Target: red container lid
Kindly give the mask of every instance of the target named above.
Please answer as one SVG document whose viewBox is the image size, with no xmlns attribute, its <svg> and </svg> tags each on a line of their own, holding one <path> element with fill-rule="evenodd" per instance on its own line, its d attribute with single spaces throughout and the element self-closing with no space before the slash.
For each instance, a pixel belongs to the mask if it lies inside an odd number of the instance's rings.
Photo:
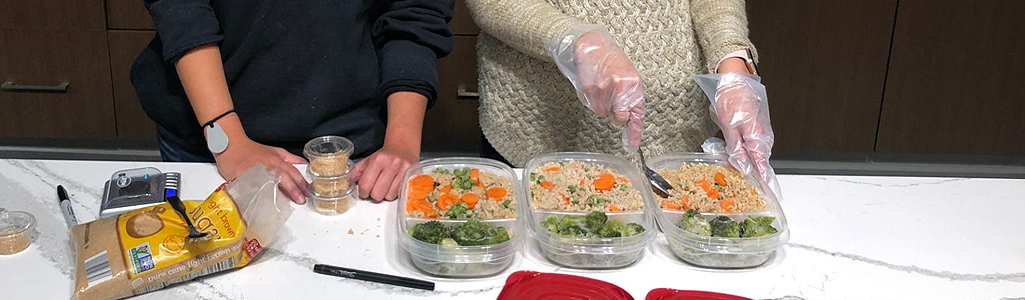
<svg viewBox="0 0 1025 300">
<path fill-rule="evenodd" d="M 550 300 L 562 299 L 583 300 L 634 300 L 632 296 L 620 287 L 604 281 L 578 276 L 550 273 L 543 273 L 531 271 L 516 271 L 508 277 L 504 287 L 497 299 L 502 300 L 533 300 L 537 299 Z"/>
<path fill-rule="evenodd" d="M 751 300 L 753 299 L 732 295 L 712 292 L 700 291 L 693 291 L 679 290 L 663 288 L 659 288 L 651 291 L 647 294 L 645 300 Z"/>
</svg>

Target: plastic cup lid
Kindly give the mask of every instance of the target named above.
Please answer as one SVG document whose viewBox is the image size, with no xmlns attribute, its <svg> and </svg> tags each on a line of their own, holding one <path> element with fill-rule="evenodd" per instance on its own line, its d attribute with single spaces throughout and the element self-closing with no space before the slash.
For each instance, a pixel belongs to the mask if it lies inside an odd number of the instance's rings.
<svg viewBox="0 0 1025 300">
<path fill-rule="evenodd" d="M 0 207 L 0 236 L 4 236 L 21 234 L 29 230 L 34 226 L 36 221 L 34 216 L 28 212 L 18 211 L 9 211 Z"/>
<path fill-rule="evenodd" d="M 513 273 L 508 277 L 504 287 L 497 299 L 501 300 L 516 299 L 590 299 L 600 300 L 633 300 L 632 296 L 620 287 L 604 281 L 579 276 L 550 273 L 543 273 L 531 271 L 518 271 Z"/>
<path fill-rule="evenodd" d="M 336 136 L 322 136 L 311 140 L 304 146 L 304 153 L 320 156 L 333 154 L 339 152 L 342 154 L 348 155 L 352 153 L 354 146 L 352 142 L 344 137 Z"/>
</svg>

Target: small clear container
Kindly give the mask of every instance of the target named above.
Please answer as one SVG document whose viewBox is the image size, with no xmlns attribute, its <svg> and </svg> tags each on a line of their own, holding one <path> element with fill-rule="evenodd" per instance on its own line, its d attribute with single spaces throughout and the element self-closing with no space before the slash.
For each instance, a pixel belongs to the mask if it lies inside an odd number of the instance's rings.
<svg viewBox="0 0 1025 300">
<path fill-rule="evenodd" d="M 307 200 L 313 203 L 312 204 L 317 212 L 323 215 L 338 215 L 347 212 L 355 201 L 355 193 L 356 189 L 355 185 L 350 185 L 350 186 L 345 193 L 339 196 L 327 196 L 318 194 L 315 190 L 311 190 Z"/>
<path fill-rule="evenodd" d="M 20 252 L 28 248 L 32 242 L 32 234 L 36 221 L 35 217 L 30 213 L 19 211 L 9 211 L 0 207 L 0 255 L 12 255 Z"/>
<path fill-rule="evenodd" d="M 353 152 L 354 146 L 352 142 L 344 137 L 334 136 L 322 136 L 311 140 L 304 146 L 304 154 L 309 162 L 309 171 L 314 175 L 322 177 L 331 177 L 345 175 L 348 171 L 350 156 Z"/>
<path fill-rule="evenodd" d="M 746 176 L 747 180 L 766 201 L 766 210 L 753 212 L 701 213 L 707 220 L 720 216 L 727 216 L 738 222 L 752 216 L 771 216 L 775 218 L 772 225 L 778 231 L 772 235 L 750 238 L 729 238 L 700 236 L 682 229 L 676 226 L 684 216 L 685 211 L 663 209 L 657 205 L 659 199 L 649 202 L 656 212 L 656 218 L 664 234 L 672 252 L 679 258 L 688 263 L 701 267 L 731 269 L 757 267 L 771 259 L 777 250 L 785 244 L 789 238 L 789 229 L 778 200 L 768 189 L 753 178 Z M 703 163 L 731 168 L 727 156 L 702 153 L 673 153 L 655 157 L 647 161 L 650 168 L 656 171 L 663 169 L 678 169 L 683 163 Z"/>
<path fill-rule="evenodd" d="M 400 245 L 410 254 L 413 264 L 422 271 L 436 276 L 457 278 L 484 277 L 499 273 L 510 265 L 523 240 L 523 229 L 524 193 L 516 178 L 515 174 L 509 166 L 494 160 L 482 158 L 440 158 L 422 161 L 409 167 L 405 173 L 400 191 L 397 221 Z M 411 237 L 408 231 L 417 224 L 436 220 L 448 227 L 467 222 L 466 220 L 421 218 L 408 216 L 405 209 L 408 198 L 408 183 L 410 178 L 419 174 L 429 173 L 436 168 L 446 169 L 465 168 L 478 168 L 482 172 L 488 172 L 508 179 L 512 186 L 516 204 L 517 218 L 489 219 L 481 220 L 492 225 L 504 227 L 509 233 L 510 240 L 499 244 L 480 246 L 446 246 L 424 242 Z"/>
<path fill-rule="evenodd" d="M 625 267 L 639 260 L 647 246 L 656 235 L 654 219 L 650 205 L 653 201 L 653 196 L 647 181 L 633 164 L 623 159 L 614 156 L 594 153 L 565 152 L 547 154 L 532 158 L 525 167 L 522 182 L 527 204 L 527 220 L 530 229 L 539 244 L 542 254 L 548 259 L 560 265 L 574 268 L 589 269 L 607 269 Z M 646 229 L 643 233 L 627 237 L 605 238 L 569 237 L 549 232 L 546 228 L 541 227 L 540 222 L 550 215 L 565 216 L 585 216 L 587 212 L 568 212 L 534 209 L 530 192 L 530 182 L 528 174 L 539 166 L 549 162 L 567 162 L 571 161 L 581 161 L 605 166 L 614 169 L 629 180 L 640 193 L 645 207 L 641 211 L 607 212 L 608 219 L 617 219 L 627 223 L 638 223 Z"/>
<path fill-rule="evenodd" d="M 350 163 L 343 175 L 327 177 L 318 176 L 312 172 L 312 169 L 308 168 L 307 173 L 311 181 L 310 187 L 312 193 L 313 192 L 320 196 L 327 197 L 339 197 L 347 194 L 352 186 L 351 182 L 349 180 L 349 173 L 353 167 Z"/>
</svg>

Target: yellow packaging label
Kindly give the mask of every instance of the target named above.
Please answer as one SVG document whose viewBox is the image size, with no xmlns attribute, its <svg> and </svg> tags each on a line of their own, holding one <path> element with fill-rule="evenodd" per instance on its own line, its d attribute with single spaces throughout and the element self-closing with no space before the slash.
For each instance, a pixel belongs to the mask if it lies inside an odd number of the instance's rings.
<svg viewBox="0 0 1025 300">
<path fill-rule="evenodd" d="M 241 250 L 244 241 L 243 234 L 246 229 L 246 224 L 240 215 L 238 207 L 225 191 L 217 190 L 204 201 L 183 201 L 187 213 L 197 230 L 208 233 L 208 237 L 198 241 L 186 240 L 189 230 L 183 219 L 166 203 L 120 215 L 117 222 L 117 232 L 129 278 L 149 276 L 146 281 L 157 281 L 167 277 L 174 277 L 178 274 L 188 274 L 215 264 L 219 266 L 230 267 L 245 265 L 251 257 Z M 149 274 L 158 270 L 170 273 L 166 274 Z"/>
</svg>

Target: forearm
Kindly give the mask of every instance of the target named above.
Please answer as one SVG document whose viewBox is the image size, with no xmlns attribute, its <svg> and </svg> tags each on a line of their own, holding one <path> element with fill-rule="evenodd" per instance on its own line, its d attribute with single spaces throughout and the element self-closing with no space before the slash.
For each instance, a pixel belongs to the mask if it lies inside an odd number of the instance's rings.
<svg viewBox="0 0 1025 300">
<path fill-rule="evenodd" d="M 474 20 L 484 32 L 495 37 L 516 50 L 541 59 L 550 59 L 549 55 L 545 48 L 545 43 L 549 42 L 557 37 L 579 27 L 587 25 L 587 23 L 566 14 L 544 0 L 467 0 L 467 5 Z"/>
<path fill-rule="evenodd" d="M 694 29 L 705 58 L 709 72 L 716 72 L 718 61 L 729 53 L 738 50 L 747 49 L 751 51 L 752 59 L 757 60 L 757 52 L 748 37 L 748 25 L 744 0 L 695 0 L 691 2 Z"/>
<path fill-rule="evenodd" d="M 176 63 L 178 75 L 197 118 L 197 122 L 201 125 L 215 118 L 223 113 L 233 109 L 233 104 L 227 86 L 218 45 L 207 45 L 193 49 L 182 56 Z M 231 113 L 217 121 L 228 135 L 230 139 L 245 135 L 237 115 Z"/>
<path fill-rule="evenodd" d="M 418 154 L 420 150 L 423 122 L 427 101 L 426 97 L 418 93 L 401 91 L 393 93 L 387 97 L 387 104 L 388 124 L 387 124 L 384 144 L 387 146 L 393 145 L 397 145 Z"/>
</svg>

